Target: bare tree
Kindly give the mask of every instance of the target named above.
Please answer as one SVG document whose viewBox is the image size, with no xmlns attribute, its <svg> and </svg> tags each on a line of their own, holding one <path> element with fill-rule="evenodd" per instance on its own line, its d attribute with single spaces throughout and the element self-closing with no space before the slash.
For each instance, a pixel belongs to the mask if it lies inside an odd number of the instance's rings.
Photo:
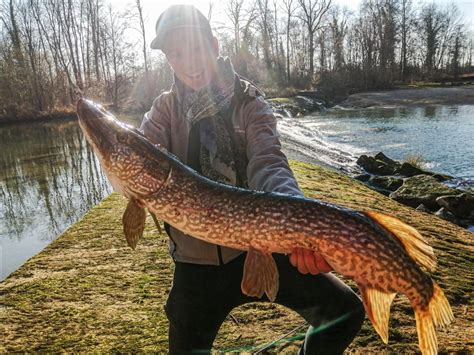
<svg viewBox="0 0 474 355">
<path fill-rule="evenodd" d="M 257 22 L 260 30 L 260 34 L 262 39 L 261 45 L 263 52 L 264 62 L 267 70 L 270 70 L 272 67 L 272 60 L 271 55 L 273 44 L 272 36 L 271 35 L 273 30 L 272 25 L 272 15 L 271 11 L 269 7 L 269 0 L 257 0 L 258 12 Z"/>
<path fill-rule="evenodd" d="M 400 75 L 402 79 L 405 79 L 408 62 L 409 42 L 411 35 L 415 28 L 416 22 L 414 11 L 412 5 L 412 0 L 400 0 L 399 22 L 401 46 L 400 51 Z"/>
<path fill-rule="evenodd" d="M 309 44 L 308 48 L 309 66 L 309 76 L 312 77 L 314 73 L 314 38 L 316 31 L 320 28 L 323 18 L 329 9 L 331 5 L 331 0 L 298 0 L 301 9 L 301 13 L 297 16 L 302 20 L 306 27 L 308 35 L 308 40 Z"/>
<path fill-rule="evenodd" d="M 330 17 L 329 22 L 329 26 L 331 34 L 332 46 L 332 50 L 334 59 L 334 64 L 333 69 L 337 71 L 342 69 L 345 61 L 344 56 L 344 42 L 348 29 L 347 23 L 349 14 L 347 8 L 341 9 L 338 5 L 329 12 Z"/>
<path fill-rule="evenodd" d="M 230 0 L 224 10 L 232 25 L 233 29 L 235 48 L 235 54 L 239 54 L 238 53 L 241 47 L 241 41 L 240 36 L 241 28 L 241 24 L 244 19 L 244 10 L 243 6 L 244 4 L 244 0 Z"/>
<path fill-rule="evenodd" d="M 296 4 L 296 0 L 282 0 L 283 6 L 285 12 L 286 18 L 286 67 L 287 83 L 291 83 L 290 56 L 291 58 L 290 49 L 290 31 L 292 23 L 292 18 L 297 9 Z"/>
<path fill-rule="evenodd" d="M 143 53 L 144 67 L 145 73 L 148 73 L 148 69 L 147 48 L 146 35 L 145 28 L 143 15 L 143 11 L 140 0 L 136 0 L 136 6 L 137 8 L 140 27 L 140 31 L 142 38 L 142 49 Z"/>
<path fill-rule="evenodd" d="M 425 49 L 425 66 L 429 74 L 435 68 L 436 60 L 436 54 L 439 49 L 440 41 L 440 33 L 446 25 L 446 22 L 442 12 L 438 8 L 435 4 L 427 4 L 422 7 L 420 17 L 420 27 Z"/>
</svg>

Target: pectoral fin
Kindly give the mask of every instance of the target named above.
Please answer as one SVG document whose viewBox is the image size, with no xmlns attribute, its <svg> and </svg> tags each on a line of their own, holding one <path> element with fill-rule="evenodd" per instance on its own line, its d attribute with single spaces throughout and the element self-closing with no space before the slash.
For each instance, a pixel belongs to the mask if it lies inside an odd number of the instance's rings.
<svg viewBox="0 0 474 355">
<path fill-rule="evenodd" d="M 279 276 L 277 267 L 275 261 L 270 253 L 263 253 L 255 249 L 250 249 L 247 254 L 244 266 L 243 277 L 241 285 L 242 292 L 247 295 L 261 298 L 265 292 L 270 301 L 274 301 L 278 292 L 279 284 Z"/>
<path fill-rule="evenodd" d="M 379 291 L 375 289 L 366 287 L 362 285 L 358 285 L 361 292 L 364 305 L 366 312 L 374 327 L 374 328 L 386 344 L 388 343 L 388 327 L 391 304 L 396 294 L 395 292 L 390 294 Z"/>
<path fill-rule="evenodd" d="M 146 214 L 145 210 L 141 207 L 136 204 L 134 200 L 130 200 L 127 206 L 122 219 L 123 225 L 123 229 L 128 245 L 134 250 L 139 240 L 143 233 L 145 224 Z"/>
</svg>

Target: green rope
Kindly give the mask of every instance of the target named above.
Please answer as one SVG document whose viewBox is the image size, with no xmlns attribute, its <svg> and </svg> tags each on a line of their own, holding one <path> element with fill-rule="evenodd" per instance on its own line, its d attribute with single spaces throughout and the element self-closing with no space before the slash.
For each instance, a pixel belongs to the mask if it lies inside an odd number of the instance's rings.
<svg viewBox="0 0 474 355">
<path fill-rule="evenodd" d="M 257 350 L 252 354 L 257 354 L 263 351 L 278 345 L 304 339 L 306 336 L 319 333 L 324 331 L 333 326 L 347 319 L 353 312 L 349 312 L 331 321 L 325 323 L 321 325 L 316 328 L 311 329 L 308 334 L 302 333 L 289 337 L 287 337 L 308 324 L 306 322 L 279 338 L 271 342 L 259 345 L 249 345 L 241 347 L 235 348 L 231 348 L 219 351 L 220 352 L 240 352 L 244 351 Z"/>
</svg>

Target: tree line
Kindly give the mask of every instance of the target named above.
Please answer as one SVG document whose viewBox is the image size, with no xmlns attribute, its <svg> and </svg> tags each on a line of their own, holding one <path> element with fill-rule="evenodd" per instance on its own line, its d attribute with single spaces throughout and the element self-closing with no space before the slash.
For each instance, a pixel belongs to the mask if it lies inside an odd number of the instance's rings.
<svg viewBox="0 0 474 355">
<path fill-rule="evenodd" d="M 222 0 L 223 16 L 213 16 L 214 7 L 210 3 L 207 15 L 221 44 L 221 54 L 230 56 L 237 71 L 275 95 L 288 92 L 288 88 L 303 89 L 318 88 L 330 98 L 356 91 L 389 87 L 398 82 L 427 81 L 458 77 L 462 73 L 472 71 L 472 35 L 463 23 L 462 17 L 455 5 L 439 6 L 432 2 L 420 4 L 411 0 L 363 0 L 358 10 L 353 13 L 329 0 Z M 18 116 L 69 108 L 79 95 L 85 95 L 109 104 L 116 110 L 125 109 L 145 110 L 150 107 L 152 100 L 172 82 L 172 73 L 163 56 L 158 54 L 150 55 L 149 40 L 146 36 L 144 15 L 147 11 L 138 0 L 131 1 L 125 12 L 119 12 L 104 0 L 0 0 L 0 116 Z"/>
</svg>

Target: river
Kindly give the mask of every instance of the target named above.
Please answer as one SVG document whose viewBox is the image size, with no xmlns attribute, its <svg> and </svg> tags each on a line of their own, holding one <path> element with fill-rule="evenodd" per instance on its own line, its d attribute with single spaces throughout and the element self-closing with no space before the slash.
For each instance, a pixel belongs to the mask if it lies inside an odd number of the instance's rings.
<svg viewBox="0 0 474 355">
<path fill-rule="evenodd" d="M 100 169 L 99 163 L 87 145 L 75 120 L 0 126 L 0 281 L 5 278 L 31 257 L 39 252 L 66 229 L 70 225 L 77 221 L 93 206 L 112 191 Z M 382 151 L 392 158 L 399 159 L 415 154 L 422 156 L 430 169 L 469 179 L 474 179 L 474 105 L 387 110 L 378 109 L 353 111 L 336 110 L 304 117 L 280 119 L 278 123 L 285 151 L 290 158 L 325 164 L 348 172 L 357 172 L 355 161 L 360 154 Z"/>
<path fill-rule="evenodd" d="M 330 110 L 300 118 L 284 118 L 279 121 L 279 129 L 288 147 L 297 147 L 289 155 L 294 154 L 301 158 L 319 159 L 328 165 L 350 172 L 357 172 L 356 160 L 362 154 L 374 154 L 381 151 L 393 159 L 402 160 L 410 156 L 420 158 L 425 168 L 431 170 L 474 181 L 474 105 L 458 105 L 456 106 L 436 106 L 387 109 Z"/>
</svg>

